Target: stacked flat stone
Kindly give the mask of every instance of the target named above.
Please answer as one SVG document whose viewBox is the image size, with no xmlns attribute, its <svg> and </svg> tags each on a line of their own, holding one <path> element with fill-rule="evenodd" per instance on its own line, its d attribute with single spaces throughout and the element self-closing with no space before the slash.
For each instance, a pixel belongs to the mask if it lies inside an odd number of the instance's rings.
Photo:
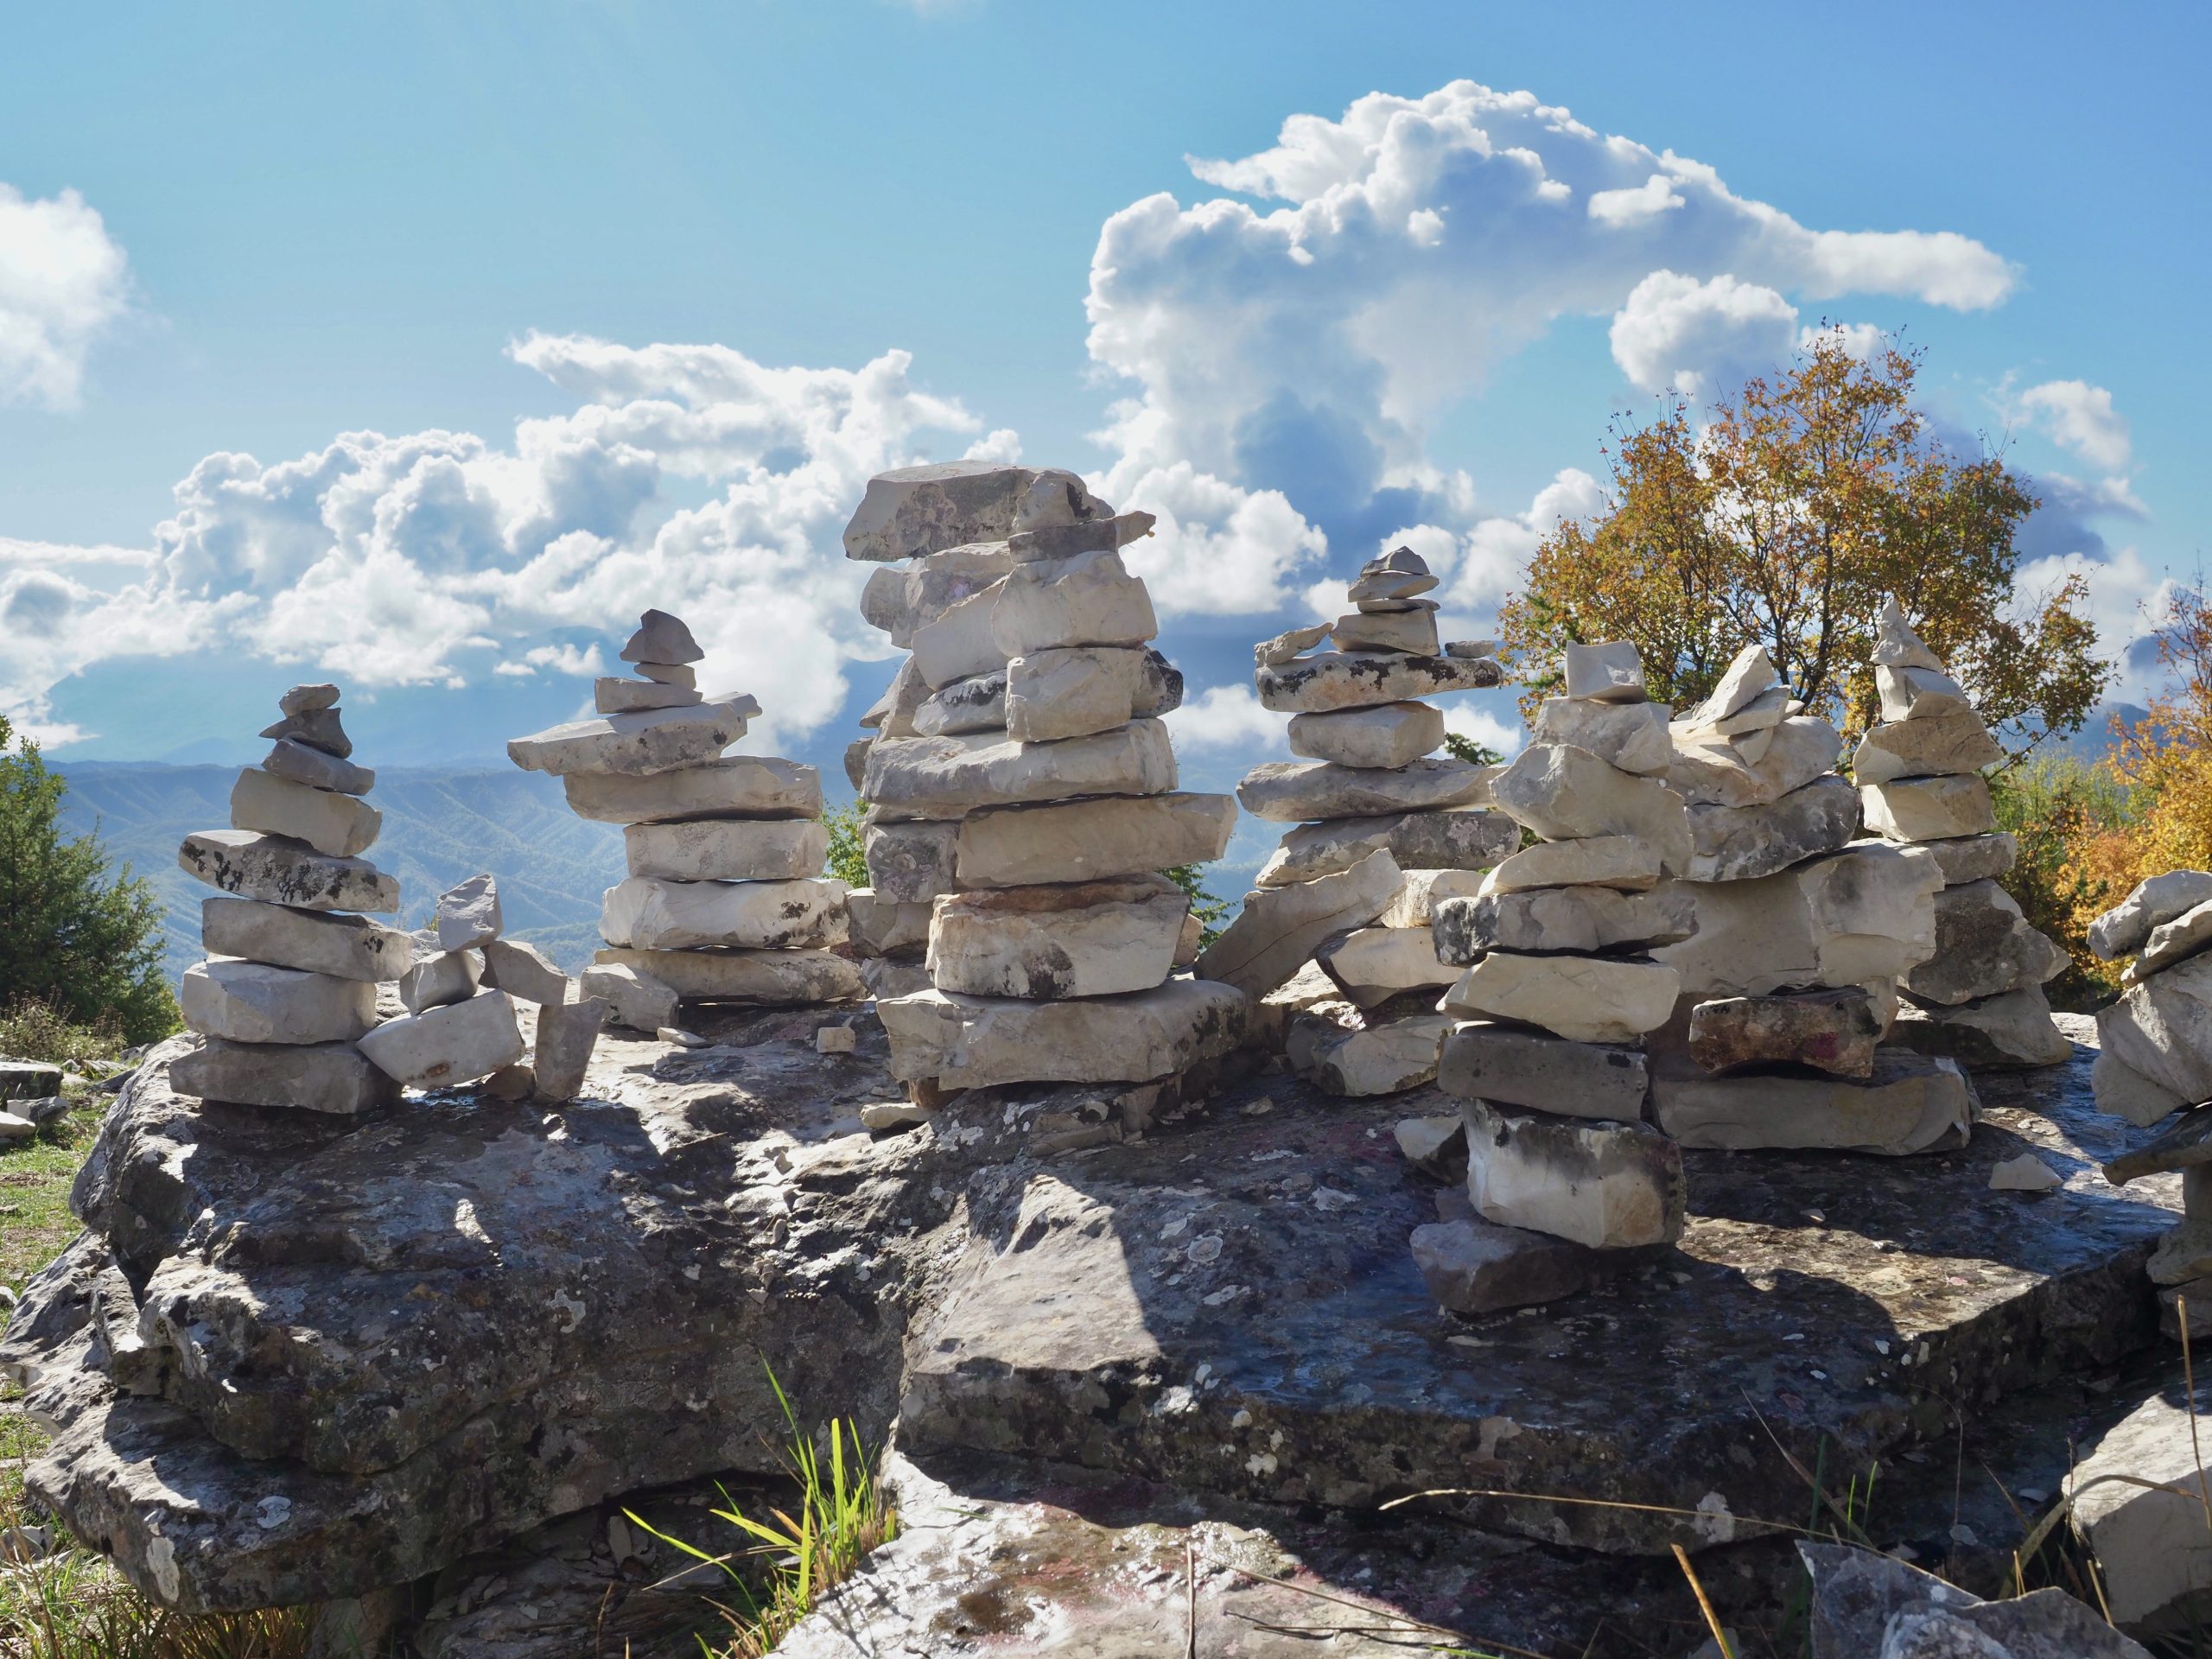
<svg viewBox="0 0 2212 1659">
<path fill-rule="evenodd" d="M 2159 1300 L 2161 1328 L 2171 1338 L 2186 1337 L 2194 1344 L 2212 1334 L 2212 1106 L 2194 1105 L 2145 1147 L 2104 1164 L 2101 1173 L 2115 1186 L 2155 1174 L 2180 1173 L 2183 1214 L 2149 1257 L 2146 1269 Z M 2102 1061 L 2115 1051 L 2105 1046 L 2094 1077 L 2099 1106 L 2128 1116 L 2148 1111 L 2158 1097 L 2174 1099 L 2206 1095 L 2207 1048 L 2201 1043 L 2206 1011 L 2201 990 L 2176 986 L 2120 1014 L 2108 1031 L 2103 1013 L 2099 1017 L 2101 1039 L 2120 1035 L 2126 1058 L 2125 1074 L 2107 1073 Z M 2155 969 L 2129 991 L 2130 997 L 2164 979 L 2188 979 L 2188 961 Z M 2185 1008 L 2197 1041 L 2184 1025 L 2163 1031 L 2145 1020 Z M 2129 910 L 2126 903 L 2101 921 Z M 2170 872 L 2211 880 L 2200 872 Z M 2212 962 L 2212 957 L 2191 958 L 2200 965 Z"/>
<path fill-rule="evenodd" d="M 1439 1086 L 1462 1101 L 1471 1218 L 1417 1231 L 1414 1252 L 1440 1300 L 1456 1312 L 1476 1313 L 1560 1296 L 1680 1237 L 1686 1209 L 1680 1147 L 1646 1122 L 1649 1074 L 1643 1043 L 1675 1010 L 1678 976 L 1649 953 L 1690 931 L 1689 906 L 1659 888 L 1689 864 L 1692 833 L 1683 800 L 1664 783 L 1666 709 L 1647 702 L 1643 667 L 1632 646 L 1617 643 L 1567 648 L 1563 695 L 1541 705 L 1535 741 L 1492 781 L 1497 809 L 1541 839 L 1496 864 L 1475 896 L 1443 899 L 1432 907 L 1438 956 L 1465 969 L 1440 1006 L 1459 1022 L 1443 1044 Z"/>
<path fill-rule="evenodd" d="M 615 1023 L 648 1033 L 676 1028 L 683 1001 L 779 1008 L 854 1001 L 867 994 L 855 967 L 830 948 L 844 943 L 846 884 L 823 876 L 829 847 L 817 769 L 781 759 L 724 754 L 760 709 L 749 695 L 706 699 L 696 690 L 695 664 L 705 655 L 680 619 L 650 609 L 620 654 L 638 677 L 601 677 L 594 685 L 595 717 L 510 741 L 507 752 L 518 766 L 561 776 L 570 808 L 588 819 L 623 824 L 627 877 L 603 895 L 601 931 L 606 945 L 580 978 L 583 996 L 605 1000 Z"/>
<path fill-rule="evenodd" d="M 2100 1052 L 2091 1075 L 2098 1109 L 2145 1128 L 2177 1110 L 2212 1100 L 2212 872 L 2177 868 L 2139 883 L 2121 903 L 2096 918 L 2087 932 L 2089 948 L 2102 961 L 2131 957 L 2122 972 L 2123 994 L 2097 1014 Z"/>
<path fill-rule="evenodd" d="M 1293 1022 L 1289 1044 L 1294 1063 L 1321 1087 L 1350 1096 L 1395 1092 L 1433 1079 L 1448 1020 L 1433 1012 L 1432 996 L 1459 976 L 1439 960 L 1430 929 L 1432 906 L 1452 894 L 1473 895 L 1482 872 L 1518 844 L 1518 827 L 1488 806 L 1492 769 L 1435 753 L 1446 741 L 1443 715 L 1423 696 L 1498 686 L 1503 677 L 1489 642 L 1440 643 L 1433 573 L 1412 549 L 1402 547 L 1367 563 L 1347 592 L 1354 608 L 1334 621 L 1297 629 L 1255 646 L 1255 683 L 1263 708 L 1290 714 L 1289 747 L 1302 760 L 1261 765 L 1238 785 L 1238 800 L 1257 817 L 1292 824 L 1234 921 L 1199 961 L 1198 970 L 1262 999 L 1315 963 L 1349 1007 L 1342 1020 L 1308 1015 Z"/>
<path fill-rule="evenodd" d="M 874 478 L 843 537 L 849 557 L 886 564 L 867 584 L 862 613 L 912 651 L 877 710 L 860 769 L 871 886 L 855 910 L 856 925 L 880 957 L 925 938 L 928 988 L 877 998 L 895 1073 L 923 1101 L 964 1088 L 1004 1084 L 1143 1082 L 1179 1076 L 1235 1047 L 1245 1031 L 1246 1000 L 1229 986 L 1173 976 L 1197 943 L 1185 896 L 1161 871 L 1221 856 L 1236 811 L 1229 798 L 1181 793 L 1163 713 L 1180 701 L 1181 679 L 1148 645 L 1158 629 L 1148 594 L 1117 550 L 1150 529 L 1149 514 L 1116 514 L 1070 473 L 973 461 L 904 469 Z"/>
<path fill-rule="evenodd" d="M 1688 876 L 1667 889 L 1688 905 L 1697 927 L 1691 938 L 1656 952 L 1681 976 L 1683 1002 L 1652 1046 L 1654 1119 L 1686 1147 L 1730 1149 L 1824 1149 L 1901 1155 L 1963 1146 L 1974 1107 L 1971 1085 L 1955 1061 L 1881 1046 L 1897 1015 L 1899 982 L 1935 949 L 1934 896 L 1942 880 L 1932 855 L 1860 839 L 1859 794 L 1834 772 L 1842 739 L 1828 721 L 1804 714 L 1761 646 L 1740 651 L 1706 702 L 1669 727 L 1669 783 L 1688 801 L 1694 842 Z"/>
<path fill-rule="evenodd" d="M 281 719 L 260 734 L 275 741 L 262 766 L 242 769 L 231 795 L 231 828 L 188 835 L 178 853 L 181 868 L 222 894 L 202 901 L 202 942 L 209 955 L 184 974 L 179 1001 L 185 1025 L 204 1041 L 171 1067 L 178 1090 L 205 1099 L 354 1116 L 395 1100 L 397 1088 L 357 1046 L 378 1026 L 378 984 L 398 980 L 410 963 L 410 936 L 372 918 L 398 910 L 398 882 L 359 856 L 377 840 L 381 815 L 362 798 L 373 786 L 374 772 L 351 763 L 335 684 L 295 686 L 280 699 Z"/>
<path fill-rule="evenodd" d="M 1923 1052 L 1947 1054 L 1978 1068 L 2064 1063 L 2072 1047 L 2057 1028 L 2042 986 L 2066 966 L 2064 951 L 2031 925 L 1995 879 L 2012 868 L 2018 850 L 2012 835 L 1997 832 L 1990 791 L 1980 769 L 2002 759 L 2002 751 L 1960 687 L 1909 625 L 1894 598 L 1884 605 L 1873 658 L 1882 718 L 1860 741 L 1852 761 L 1868 830 L 1891 843 L 1924 848 L 1941 868 L 1945 884 L 1935 899 L 1936 939 L 1932 955 L 1903 977 L 1909 1009 L 1896 1034 Z"/>
</svg>

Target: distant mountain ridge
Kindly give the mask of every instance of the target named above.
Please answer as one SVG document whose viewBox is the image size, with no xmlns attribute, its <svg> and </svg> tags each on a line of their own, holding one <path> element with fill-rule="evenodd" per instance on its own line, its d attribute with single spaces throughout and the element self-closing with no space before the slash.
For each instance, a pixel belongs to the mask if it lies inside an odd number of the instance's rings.
<svg viewBox="0 0 2212 1659">
<path fill-rule="evenodd" d="M 425 924 L 438 894 L 471 874 L 487 870 L 498 878 L 508 931 L 543 949 L 569 972 L 579 970 L 597 946 L 601 895 L 626 874 L 620 826 L 585 821 L 569 812 L 559 780 L 537 773 L 467 767 L 379 767 L 376 788 L 367 798 L 384 815 L 381 836 L 366 857 L 402 882 L 402 925 L 413 929 Z M 193 830 L 226 827 L 236 766 L 86 761 L 53 765 L 67 784 L 62 817 L 73 832 L 98 831 L 112 857 L 152 881 L 162 903 L 166 931 L 165 965 L 173 980 L 202 955 L 199 944 L 200 903 L 213 892 L 180 869 L 175 856 L 181 838 Z"/>
</svg>

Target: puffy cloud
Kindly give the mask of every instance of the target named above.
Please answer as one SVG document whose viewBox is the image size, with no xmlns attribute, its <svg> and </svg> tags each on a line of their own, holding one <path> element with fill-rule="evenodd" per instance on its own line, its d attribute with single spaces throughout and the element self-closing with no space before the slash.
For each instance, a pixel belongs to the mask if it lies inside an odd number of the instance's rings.
<svg viewBox="0 0 2212 1659">
<path fill-rule="evenodd" d="M 103 657 L 222 647 L 280 663 L 301 663 L 362 685 L 459 684 L 487 668 L 588 674 L 601 660 L 590 635 L 622 633 L 646 604 L 687 614 L 708 653 L 702 676 L 713 689 L 755 690 L 766 707 L 763 735 L 812 730 L 834 716 L 847 694 L 842 665 L 889 649 L 856 613 L 866 569 L 843 558 L 839 533 L 869 474 L 925 457 L 927 433 L 1007 454 L 1019 442 L 911 383 L 909 354 L 893 350 L 856 370 L 767 367 L 721 346 L 622 346 L 589 338 L 531 334 L 511 352 L 579 401 L 572 414 L 518 423 L 512 448 L 465 433 L 344 434 L 318 452 L 269 466 L 237 453 L 209 455 L 175 488 L 176 508 L 127 581 L 100 590 L 68 574 L 99 550 L 14 552 L 0 567 L 0 603 L 40 619 L 40 634 L 0 667 L 0 706 L 44 721 L 55 683 Z M 720 493 L 701 504 L 678 505 L 670 480 L 700 480 Z"/>
<path fill-rule="evenodd" d="M 2059 445 L 2108 473 L 2120 474 L 2128 467 L 2132 454 L 2132 436 L 2127 421 L 2117 412 L 2110 391 L 2077 379 L 2050 381 L 2030 388 L 2019 396 L 2021 415 L 2044 431 Z"/>
<path fill-rule="evenodd" d="M 92 346 L 125 312 L 129 301 L 127 262 L 124 249 L 109 236 L 100 214 L 72 188 L 50 198 L 33 200 L 6 183 L 0 183 L 0 403 L 40 404 L 56 410 L 74 408 L 80 399 L 86 362 Z"/>
<path fill-rule="evenodd" d="M 1688 397 L 1714 391 L 1769 369 L 1789 355 L 1798 337 L 1797 309 L 1774 289 L 1744 283 L 1726 273 L 1703 283 L 1670 270 L 1658 270 L 1642 279 L 1614 317 L 1610 332 L 1612 355 L 1630 382 L 1646 391 L 1678 391 Z"/>
<path fill-rule="evenodd" d="M 1327 541 L 1275 491 L 1248 492 L 1182 462 L 1140 474 L 1124 489 L 1114 485 L 1122 508 L 1140 508 L 1158 515 L 1153 533 L 1123 550 L 1127 567 L 1148 582 L 1156 607 L 1163 614 L 1227 614 L 1270 612 L 1283 604 L 1294 573 L 1325 555 Z"/>
<path fill-rule="evenodd" d="M 1264 751 L 1269 757 L 1287 752 L 1287 717 L 1262 709 L 1253 688 L 1247 683 L 1211 686 L 1164 716 L 1178 749 L 1194 750 Z"/>
<path fill-rule="evenodd" d="M 1516 721 L 1510 723 L 1486 709 L 1457 701 L 1444 706 L 1445 724 L 1449 733 L 1467 738 L 1509 759 L 1520 752 L 1527 740 L 1527 729 Z"/>
</svg>

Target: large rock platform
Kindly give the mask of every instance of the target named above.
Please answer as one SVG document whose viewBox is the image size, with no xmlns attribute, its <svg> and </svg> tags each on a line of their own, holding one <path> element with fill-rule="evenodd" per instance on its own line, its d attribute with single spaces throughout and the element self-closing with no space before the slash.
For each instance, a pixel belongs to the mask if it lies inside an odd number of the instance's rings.
<svg viewBox="0 0 2212 1659">
<path fill-rule="evenodd" d="M 1442 1488 L 1530 1495 L 1427 1498 L 1422 1512 L 1503 1560 L 1536 1547 L 1571 1564 L 1603 1550 L 1665 1578 L 1667 1546 L 1744 1546 L 1766 1519 L 1802 1524 L 1807 1493 L 1782 1451 L 1833 1471 L 1948 1441 L 1957 1417 L 2111 1364 L 2153 1341 L 2156 1312 L 2141 1264 L 2178 1209 L 2177 1176 L 2112 1189 L 2096 1166 L 2150 1135 L 2091 1108 L 2087 1046 L 2065 1067 L 1987 1079 L 1969 1145 L 1902 1162 L 1834 1154 L 1686 1153 L 1690 1215 L 1680 1249 L 1568 1302 L 1463 1321 L 1433 1306 L 1406 1245 L 1447 1191 L 1404 1162 L 1390 1130 L 1400 1118 L 1453 1109 L 1431 1089 L 1378 1101 L 1332 1100 L 1280 1076 L 1234 1082 L 1211 1102 L 1145 1122 L 1158 1092 L 1109 1086 L 974 1090 L 909 1133 L 872 1139 L 861 1108 L 900 1099 L 879 1027 L 846 1009 L 862 1033 L 857 1055 L 816 1055 L 813 1014 L 720 1018 L 706 1049 L 603 1040 L 582 1099 L 557 1113 L 449 1093 L 353 1121 L 187 1103 L 164 1080 L 179 1047 L 157 1051 L 118 1101 L 75 1197 L 92 1231 L 30 1287 L 0 1350 L 57 1437 L 29 1484 L 152 1594 L 180 1607 L 241 1606 L 347 1597 L 414 1579 L 638 1488 L 772 1465 L 780 1423 L 762 1361 L 812 1420 L 846 1416 L 939 1479 L 988 1462 L 1006 1493 L 1079 1483 L 1175 1492 L 1189 1516 L 1370 1516 L 1384 1501 Z M 2066 1179 L 2048 1196 L 1989 1190 L 1989 1168 L 2031 1148 Z M 1687 1517 L 1545 1502 L 1541 1494 L 1673 1506 Z"/>
</svg>

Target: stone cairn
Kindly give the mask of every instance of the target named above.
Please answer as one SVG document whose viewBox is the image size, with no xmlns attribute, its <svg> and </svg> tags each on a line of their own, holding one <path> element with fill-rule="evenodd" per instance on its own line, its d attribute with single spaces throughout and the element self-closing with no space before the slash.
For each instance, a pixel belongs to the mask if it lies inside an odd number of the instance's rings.
<svg viewBox="0 0 2212 1659">
<path fill-rule="evenodd" d="M 1462 1100 L 1470 1216 L 1455 1214 L 1413 1235 L 1414 1255 L 1440 1304 L 1458 1313 L 1480 1313 L 1562 1297 L 1680 1237 L 1687 1198 L 1679 1146 L 1645 1121 L 1650 1080 L 1644 1041 L 1675 1013 L 1679 976 L 1649 952 L 1685 937 L 1694 929 L 1690 901 L 1660 887 L 1689 866 L 1693 836 L 1683 801 L 1662 778 L 1669 762 L 1665 708 L 1647 702 L 1643 667 L 1632 646 L 1613 644 L 1567 648 L 1563 693 L 1540 706 L 1534 742 L 1491 783 L 1497 808 L 1541 839 L 1497 862 L 1474 894 L 1436 900 L 1431 922 L 1440 958 L 1465 967 L 1440 1007 L 1461 1020 L 1443 1044 L 1439 1086 Z"/>
<path fill-rule="evenodd" d="M 534 946 L 505 938 L 503 914 L 495 879 L 486 873 L 470 878 L 440 897 L 430 925 L 413 938 L 414 960 L 397 987 L 408 1014 L 383 1023 L 361 1042 L 364 1053 L 397 1083 L 442 1089 L 484 1079 L 486 1092 L 500 1098 L 565 1102 L 580 1093 L 607 1006 L 601 999 L 571 1000 L 571 982 Z M 532 1004 L 537 1016 L 528 1040 L 518 1019 L 518 1003 Z"/>
<path fill-rule="evenodd" d="M 1440 644 L 1434 576 L 1413 550 L 1402 546 L 1365 564 L 1347 592 L 1354 610 L 1334 621 L 1297 629 L 1255 646 L 1255 682 L 1264 707 L 1290 713 L 1289 747 L 1303 760 L 1259 766 L 1243 779 L 1236 793 L 1245 810 L 1263 819 L 1292 824 L 1236 919 L 1201 961 L 1199 970 L 1262 998 L 1282 987 L 1286 1007 L 1309 1007 L 1292 1020 L 1286 1047 L 1293 1065 L 1325 1090 L 1351 1096 L 1395 1092 L 1433 1080 L 1449 1017 L 1434 1012 L 1434 995 L 1459 976 L 1439 960 L 1429 924 L 1436 901 L 1477 893 L 1480 874 L 1518 845 L 1518 826 L 1488 806 L 1492 768 L 1434 754 L 1446 741 L 1444 716 L 1422 696 L 1496 686 L 1503 677 L 1488 642 Z M 1326 984 L 1306 983 L 1311 963 Z"/>
<path fill-rule="evenodd" d="M 1892 843 L 1926 848 L 1942 871 L 1945 885 L 1935 896 L 1934 954 L 1905 975 L 1902 987 L 1910 1007 L 1896 1031 L 1900 1040 L 1923 1052 L 1950 1055 L 1975 1068 L 2063 1064 L 2072 1047 L 2057 1028 L 2041 986 L 2065 967 L 2064 951 L 2031 925 L 1995 879 L 2012 866 L 2018 848 L 2012 835 L 1997 832 L 1990 791 L 1980 769 L 2001 759 L 2003 753 L 1961 689 L 1910 627 L 1893 598 L 1883 609 L 1873 658 L 1882 718 L 1860 741 L 1852 761 L 1868 829 Z"/>
<path fill-rule="evenodd" d="M 602 677 L 594 682 L 595 717 L 510 741 L 507 753 L 517 766 L 561 776 L 569 808 L 588 820 L 622 823 L 628 877 L 604 894 L 601 929 L 606 944 L 580 978 L 584 996 L 605 1000 L 613 1023 L 647 1033 L 676 1032 L 684 1000 L 779 1008 L 853 1001 L 867 994 L 855 965 L 828 948 L 844 942 L 846 884 L 823 877 L 828 846 L 817 770 L 785 759 L 723 754 L 760 710 L 751 696 L 706 699 L 696 688 L 695 664 L 705 655 L 681 620 L 649 609 L 620 655 L 639 678 Z"/>
<path fill-rule="evenodd" d="M 2123 971 L 2123 995 L 2097 1014 L 2100 1051 L 2091 1074 L 2096 1105 L 2139 1127 L 2148 1127 L 2179 1109 L 2185 1114 L 2146 1146 L 2103 1166 L 2105 1177 L 2117 1185 L 2154 1174 L 2180 1173 L 2184 1218 L 2151 1256 L 2147 1268 L 2160 1300 L 2162 1328 L 2178 1338 L 2184 1303 L 2191 1342 L 2212 1334 L 2212 1107 L 2200 1103 L 2212 1099 L 2212 872 L 2181 868 L 2146 880 L 2090 925 L 2088 943 L 2101 960 L 2134 957 Z"/>
<path fill-rule="evenodd" d="M 928 986 L 896 995 L 879 968 L 877 1008 L 890 1040 L 892 1070 L 925 1110 L 953 1090 L 992 1084 L 1145 1083 L 1181 1077 L 1238 1045 L 1246 1028 L 1246 1000 L 1230 986 L 1172 976 L 1197 943 L 1185 894 L 1160 871 L 1220 857 L 1235 819 L 1229 798 L 1180 793 L 1167 728 L 1157 716 L 1180 701 L 1181 679 L 1148 645 L 1158 626 L 1143 582 L 1126 571 L 1117 550 L 1150 530 L 1149 514 L 1116 514 L 1072 474 L 978 461 L 906 468 L 873 479 L 843 537 L 849 557 L 885 564 L 868 582 L 861 609 L 869 620 L 912 648 L 883 701 L 865 717 L 875 728 L 859 761 L 870 885 L 852 905 L 861 948 L 882 961 L 924 939 Z"/>
<path fill-rule="evenodd" d="M 359 1046 L 378 1026 L 378 985 L 399 980 L 410 966 L 411 941 L 406 933 L 371 918 L 399 909 L 398 881 L 359 856 L 376 842 L 381 815 L 362 798 L 373 786 L 374 772 L 351 763 L 334 684 L 294 686 L 280 700 L 281 719 L 260 734 L 275 741 L 262 766 L 242 769 L 231 796 L 231 829 L 193 832 L 180 846 L 180 866 L 221 894 L 203 900 L 201 927 L 207 957 L 184 974 L 179 1001 L 185 1025 L 204 1039 L 199 1048 L 175 1061 L 170 1074 L 178 1091 L 205 1099 L 354 1116 L 397 1099 L 397 1087 Z"/>
</svg>

